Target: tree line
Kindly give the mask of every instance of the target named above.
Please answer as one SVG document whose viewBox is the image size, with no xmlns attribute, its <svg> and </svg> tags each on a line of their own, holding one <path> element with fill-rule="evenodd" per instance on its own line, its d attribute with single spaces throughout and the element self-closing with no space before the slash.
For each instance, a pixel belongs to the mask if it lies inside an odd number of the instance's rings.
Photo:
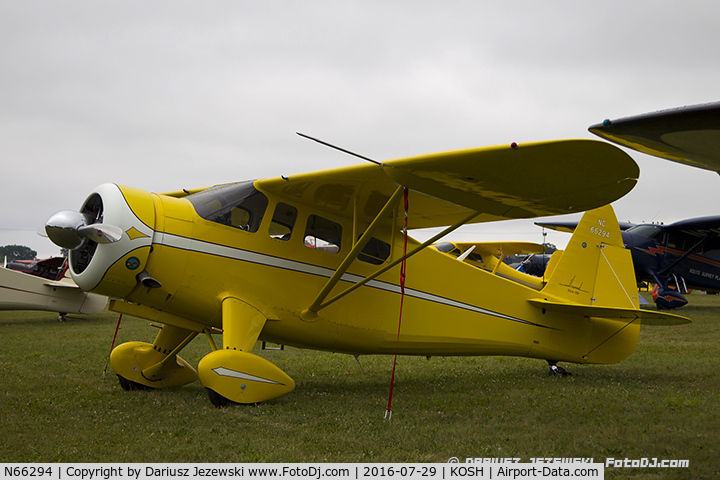
<svg viewBox="0 0 720 480">
<path fill-rule="evenodd" d="M 37 252 L 29 247 L 20 245 L 8 245 L 0 247 L 0 261 L 4 258 L 9 262 L 19 260 L 33 260 L 37 259 Z"/>
</svg>

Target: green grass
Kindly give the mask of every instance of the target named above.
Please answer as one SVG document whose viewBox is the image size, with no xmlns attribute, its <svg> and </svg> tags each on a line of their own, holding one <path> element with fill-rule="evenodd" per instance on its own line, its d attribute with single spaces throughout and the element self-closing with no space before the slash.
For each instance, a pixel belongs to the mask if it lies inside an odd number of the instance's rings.
<svg viewBox="0 0 720 480">
<path fill-rule="evenodd" d="M 0 462 L 444 462 L 451 457 L 556 457 L 631 458 L 690 459 L 689 470 L 627 469 L 606 472 L 606 478 L 718 478 L 720 474 L 720 368 L 720 296 L 692 295 L 690 305 L 681 311 L 695 323 L 674 327 L 643 327 L 636 353 L 615 366 L 563 365 L 574 374 L 565 378 L 549 378 L 543 361 L 501 357 L 423 359 L 403 356 L 398 360 L 392 421 L 384 420 L 393 358 L 387 356 L 361 357 L 359 365 L 352 356 L 292 349 L 256 352 L 279 366 L 295 379 L 298 387 L 291 394 L 257 406 L 212 407 L 200 382 L 170 390 L 124 392 L 111 371 L 102 379 L 117 319 L 115 313 L 70 317 L 68 323 L 57 323 L 55 314 L 39 312 L 0 312 Z M 157 330 L 145 321 L 125 316 L 117 341 L 152 340 Z M 194 366 L 209 350 L 206 338 L 197 337 L 181 354 Z"/>
</svg>

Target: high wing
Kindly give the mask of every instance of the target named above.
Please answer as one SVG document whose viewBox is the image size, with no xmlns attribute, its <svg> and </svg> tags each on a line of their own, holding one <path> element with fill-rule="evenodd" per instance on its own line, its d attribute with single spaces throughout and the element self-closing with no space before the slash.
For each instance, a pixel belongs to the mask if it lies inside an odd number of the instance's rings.
<svg viewBox="0 0 720 480">
<path fill-rule="evenodd" d="M 676 222 L 668 225 L 663 226 L 663 230 L 681 232 L 700 237 L 708 235 L 715 235 L 720 234 L 720 215 L 716 216 L 712 216 L 700 217 L 682 220 Z"/>
<path fill-rule="evenodd" d="M 637 181 L 640 170 L 630 156 L 610 144 L 589 140 L 565 140 L 559 141 L 488 147 L 438 153 L 385 161 L 381 165 L 365 164 L 291 176 L 259 180 L 254 183 L 258 188 L 323 211 L 354 218 L 361 222 L 370 222 L 400 184 L 410 188 L 409 228 L 420 228 L 446 226 L 478 212 L 477 216 L 468 223 L 475 223 L 581 212 L 610 203 L 628 193 Z"/>
<path fill-rule="evenodd" d="M 663 225 L 663 230 L 681 232 L 700 237 L 710 234 L 720 234 L 720 215 L 715 216 L 707 216 L 681 220 L 671 224 Z M 546 228 L 567 233 L 573 233 L 579 221 L 543 221 L 541 222 L 535 222 L 535 225 Z M 636 225 L 628 222 L 619 222 L 621 231 L 624 231 Z"/>
<path fill-rule="evenodd" d="M 660 111 L 607 121 L 589 127 L 589 131 L 605 139 L 641 152 L 696 167 L 720 172 L 720 102 L 716 102 Z"/>
<path fill-rule="evenodd" d="M 542 221 L 540 222 L 535 222 L 535 225 L 545 228 L 562 232 L 567 233 L 573 233 L 579 222 L 580 221 Z M 618 222 L 621 231 L 625 231 L 635 225 L 628 222 Z"/>
</svg>

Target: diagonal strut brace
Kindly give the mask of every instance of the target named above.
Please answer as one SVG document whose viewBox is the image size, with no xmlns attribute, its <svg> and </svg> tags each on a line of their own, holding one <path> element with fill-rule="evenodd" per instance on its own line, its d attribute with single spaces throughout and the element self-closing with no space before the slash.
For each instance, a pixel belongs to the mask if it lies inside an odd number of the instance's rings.
<svg viewBox="0 0 720 480">
<path fill-rule="evenodd" d="M 375 232 L 380 226 L 385 217 L 392 211 L 399 202 L 403 194 L 403 186 L 399 186 L 374 219 L 334 273 L 308 308 L 301 313 L 306 316 L 308 312 L 315 313 L 325 306 L 322 303 L 335 285 L 336 285 L 352 263 L 357 257 Z"/>
</svg>

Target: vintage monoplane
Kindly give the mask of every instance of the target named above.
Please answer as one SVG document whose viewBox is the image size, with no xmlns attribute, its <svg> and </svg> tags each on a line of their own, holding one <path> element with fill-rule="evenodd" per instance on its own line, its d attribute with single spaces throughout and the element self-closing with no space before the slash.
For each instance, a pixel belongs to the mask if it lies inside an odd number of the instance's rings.
<svg viewBox="0 0 720 480">
<path fill-rule="evenodd" d="M 317 172 L 158 194 L 112 184 L 103 184 L 90 193 L 79 211 L 60 211 L 47 221 L 46 232 L 56 244 L 69 249 L 72 278 L 84 289 L 123 299 L 111 302 L 111 309 L 164 324 L 153 343 L 129 342 L 114 348 L 110 362 L 123 388 L 180 386 L 200 378 L 214 404 L 261 402 L 293 391 L 294 381 L 277 366 L 251 352 L 258 339 L 293 346 L 354 354 L 453 355 L 513 355 L 547 360 L 553 371 L 561 371 L 556 362 L 615 363 L 627 357 L 636 347 L 641 321 L 672 324 L 687 321 L 682 317 L 640 309 L 631 258 L 623 244 L 615 215 L 608 204 L 632 190 L 640 172 L 634 161 L 618 148 L 600 141 L 568 140 L 452 151 Z M 464 224 L 593 210 L 587 213 L 544 284 L 526 285 L 427 246 Z M 200 360 L 197 371 L 177 355 L 198 333 L 207 335 L 211 351 Z M 448 226 L 423 244 L 407 236 L 408 229 Z M 212 335 L 222 333 L 223 346 L 218 349 Z"/>
<path fill-rule="evenodd" d="M 94 314 L 103 310 L 108 302 L 107 297 L 83 291 L 66 275 L 68 267 L 65 257 L 52 257 L 47 259 L 27 261 L 22 260 L 8 263 L 0 271 L 0 310 L 32 310 L 58 312 L 58 321 L 65 321 L 67 314 Z"/>
</svg>

